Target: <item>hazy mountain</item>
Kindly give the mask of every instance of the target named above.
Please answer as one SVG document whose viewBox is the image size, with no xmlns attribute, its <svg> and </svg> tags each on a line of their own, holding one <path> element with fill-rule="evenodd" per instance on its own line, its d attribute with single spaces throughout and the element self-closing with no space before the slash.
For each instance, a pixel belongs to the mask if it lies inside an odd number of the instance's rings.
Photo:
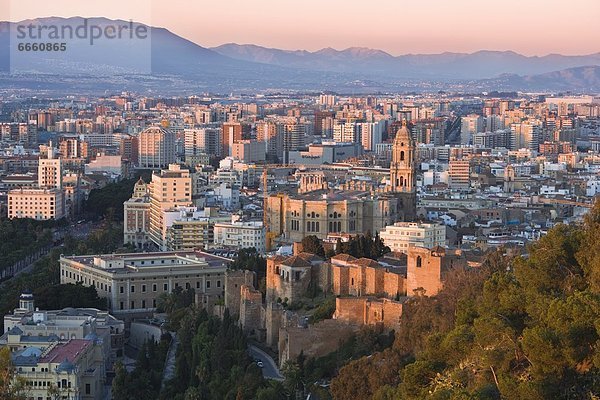
<svg viewBox="0 0 600 400">
<path fill-rule="evenodd" d="M 545 73 L 536 75 L 520 76 L 512 74 L 506 74 L 494 79 L 482 80 L 480 84 L 488 87 L 508 90 L 571 91 L 592 92 L 600 92 L 600 66 L 583 66 Z"/>
<path fill-rule="evenodd" d="M 254 45 L 241 45 L 229 43 L 211 49 L 221 54 L 240 60 L 265 63 L 282 66 L 316 70 L 357 72 L 375 74 L 384 74 L 396 78 L 429 79 L 484 79 L 508 73 L 522 75 L 539 74 L 568 68 L 591 65 L 600 65 L 600 53 L 582 56 L 566 56 L 553 54 L 542 57 L 533 56 L 529 57 L 510 51 L 479 51 L 471 54 L 459 53 L 424 54 L 393 56 L 380 50 L 364 48 L 351 48 L 339 50 L 328 48 L 313 52 L 300 50 L 294 51 L 267 48 Z"/>
<path fill-rule="evenodd" d="M 356 47 L 340 50 L 327 48 L 312 52 L 302 50 L 292 51 L 268 48 L 252 45 L 227 44 L 211 49 L 203 47 L 160 27 L 146 27 L 151 32 L 151 40 L 143 42 L 121 41 L 104 41 L 91 46 L 84 41 L 67 41 L 69 47 L 66 52 L 21 52 L 13 62 L 13 76 L 6 73 L 10 71 L 10 32 L 16 32 L 16 23 L 0 22 L 0 89 L 58 90 L 72 92 L 89 92 L 109 90 L 132 90 L 182 94 L 203 91 L 227 92 L 272 89 L 285 89 L 309 91 L 333 90 L 346 93 L 389 91 L 445 90 L 449 87 L 470 90 L 490 89 L 506 87 L 535 89 L 556 87 L 560 90 L 595 87 L 597 72 L 589 69 L 561 71 L 576 67 L 600 65 L 600 53 L 586 56 L 549 55 L 544 57 L 528 57 L 512 52 L 482 51 L 470 54 L 452 53 L 393 56 L 381 50 Z M 22 25 L 47 25 L 78 27 L 85 20 L 80 17 L 67 18 L 50 17 L 18 22 Z M 88 23 L 102 27 L 130 22 L 110 20 L 105 18 L 89 18 Z"/>
</svg>

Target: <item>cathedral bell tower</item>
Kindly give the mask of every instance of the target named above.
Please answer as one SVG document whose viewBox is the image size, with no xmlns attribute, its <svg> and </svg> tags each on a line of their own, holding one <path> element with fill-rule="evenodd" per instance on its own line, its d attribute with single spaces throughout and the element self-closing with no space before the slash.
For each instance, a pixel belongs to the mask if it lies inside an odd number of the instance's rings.
<svg viewBox="0 0 600 400">
<path fill-rule="evenodd" d="M 392 148 L 392 158 L 390 168 L 390 190 L 393 192 L 407 192 L 411 193 L 415 191 L 416 182 L 415 171 L 415 146 L 410 132 L 404 120 L 401 128 L 397 131 Z"/>
</svg>

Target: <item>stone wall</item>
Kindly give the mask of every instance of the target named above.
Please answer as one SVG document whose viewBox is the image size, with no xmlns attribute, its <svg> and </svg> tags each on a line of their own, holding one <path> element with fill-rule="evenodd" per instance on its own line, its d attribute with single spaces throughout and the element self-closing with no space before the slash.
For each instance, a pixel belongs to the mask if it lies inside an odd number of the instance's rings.
<svg viewBox="0 0 600 400">
<path fill-rule="evenodd" d="M 399 273 L 392 272 L 386 271 L 384 275 L 384 292 L 386 296 L 391 299 L 394 299 L 398 296 L 402 296 L 406 295 L 406 277 Z"/>
<path fill-rule="evenodd" d="M 240 310 L 239 315 L 239 321 L 242 328 L 247 334 L 258 334 L 258 330 L 262 329 L 264 325 L 262 316 L 263 312 L 262 301 L 262 295 L 259 291 L 248 285 L 242 285 L 241 290 Z"/>
<path fill-rule="evenodd" d="M 437 294 L 442 287 L 442 256 L 433 252 L 429 249 L 418 247 L 413 247 L 409 249 L 407 256 L 407 295 L 410 296 L 414 295 L 416 290 L 424 290 L 424 294 L 428 296 L 433 296 Z"/>
<path fill-rule="evenodd" d="M 336 310 L 334 314 L 334 319 L 346 324 L 350 324 L 359 326 L 366 325 L 375 325 L 379 324 L 383 325 L 385 329 L 398 329 L 400 325 L 400 318 L 402 314 L 404 298 L 400 301 L 396 301 L 388 299 L 382 299 L 366 297 L 349 297 L 345 298 L 336 298 Z"/>
<path fill-rule="evenodd" d="M 225 305 L 229 310 L 232 316 L 239 316 L 240 311 L 241 289 L 243 285 L 253 286 L 256 278 L 254 272 L 247 270 L 227 270 L 225 276 L 225 297 L 224 301 Z"/>
<path fill-rule="evenodd" d="M 336 350 L 355 333 L 360 329 L 355 325 L 351 325 L 335 320 L 323 320 L 316 324 L 305 327 L 291 326 L 281 328 L 279 338 L 279 366 L 283 365 L 288 360 L 294 360 L 303 352 L 304 356 L 318 358 L 326 355 Z"/>
<path fill-rule="evenodd" d="M 277 303 L 267 303 L 265 307 L 265 318 L 266 340 L 266 344 L 273 349 L 277 349 L 279 338 L 279 333 L 280 329 L 283 325 L 284 315 L 285 311 L 282 305 Z"/>
</svg>

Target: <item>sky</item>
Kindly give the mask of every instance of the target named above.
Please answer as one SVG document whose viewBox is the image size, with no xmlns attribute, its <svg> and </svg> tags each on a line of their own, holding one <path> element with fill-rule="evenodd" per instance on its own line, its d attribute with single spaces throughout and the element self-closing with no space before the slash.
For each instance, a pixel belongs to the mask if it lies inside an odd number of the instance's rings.
<svg viewBox="0 0 600 400">
<path fill-rule="evenodd" d="M 327 47 L 342 49 L 350 47 L 366 47 L 380 49 L 394 55 L 414 53 L 471 52 L 482 50 L 510 50 L 527 55 L 543 55 L 554 53 L 573 55 L 600 52 L 600 0 L 503 0 L 495 1 L 473 0 L 382 0 L 375 1 L 345 0 L 220 0 L 216 1 L 198 0 L 50 0 L 0 0 L 0 19 L 13 21 L 48 16 L 99 16 L 137 21 L 166 28 L 204 47 L 211 47 L 226 43 L 251 44 L 293 50 L 302 49 L 312 51 Z"/>
</svg>

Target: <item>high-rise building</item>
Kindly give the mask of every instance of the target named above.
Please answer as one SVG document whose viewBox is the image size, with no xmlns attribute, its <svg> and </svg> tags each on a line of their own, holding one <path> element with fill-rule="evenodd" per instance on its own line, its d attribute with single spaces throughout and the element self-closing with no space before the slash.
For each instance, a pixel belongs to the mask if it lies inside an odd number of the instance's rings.
<svg viewBox="0 0 600 400">
<path fill-rule="evenodd" d="M 231 146 L 238 141 L 245 139 L 250 139 L 249 134 L 250 136 L 251 127 L 250 125 L 237 122 L 228 122 L 223 124 L 221 128 L 222 130 L 221 140 L 222 148 L 222 156 L 226 157 L 231 155 Z"/>
<path fill-rule="evenodd" d="M 321 105 L 329 107 L 333 107 L 336 104 L 337 100 L 337 96 L 336 96 L 332 94 L 321 94 L 318 103 Z"/>
<path fill-rule="evenodd" d="M 484 120 L 482 116 L 476 115 L 470 115 L 461 117 L 461 144 L 472 144 L 472 136 L 477 133 L 482 132 L 484 128 Z"/>
<path fill-rule="evenodd" d="M 534 150 L 538 150 L 539 144 L 539 139 L 541 131 L 541 124 L 539 121 L 531 120 L 529 121 L 524 121 L 520 123 L 515 123 L 511 125 L 511 142 L 510 144 L 511 150 L 518 150 L 524 148 Z"/>
<path fill-rule="evenodd" d="M 450 160 L 449 165 L 448 173 L 449 179 L 449 187 L 452 189 L 468 189 L 470 186 L 470 161 L 465 159 L 458 159 L 456 160 Z"/>
<path fill-rule="evenodd" d="M 62 163 L 60 157 L 55 157 L 53 145 L 50 143 L 48 150 L 47 158 L 40 158 L 38 168 L 38 186 L 41 188 L 53 188 L 62 189 Z"/>
<path fill-rule="evenodd" d="M 270 162 L 276 162 L 283 158 L 283 125 L 273 121 L 264 121 L 256 124 L 257 132 L 257 141 L 260 143 L 264 143 L 265 150 L 267 158 Z"/>
<path fill-rule="evenodd" d="M 250 163 L 261 162 L 265 161 L 265 156 L 264 147 L 262 143 L 256 141 L 248 140 L 242 140 L 232 145 L 232 152 L 231 156 L 237 159 L 246 163 Z"/>
<path fill-rule="evenodd" d="M 192 184 L 189 170 L 185 169 L 181 169 L 180 165 L 171 164 L 168 169 L 153 174 L 151 183 L 149 184 L 150 204 L 150 229 L 149 234 L 150 240 L 156 244 L 160 249 L 165 249 L 166 245 L 166 231 L 167 227 L 164 220 L 163 211 L 179 207 L 188 207 L 192 205 Z"/>
<path fill-rule="evenodd" d="M 221 136 L 222 132 L 221 128 L 215 126 L 211 127 L 204 127 L 184 130 L 184 152 L 186 159 L 198 157 L 203 154 L 208 154 L 212 156 L 221 157 L 223 149 Z"/>
<path fill-rule="evenodd" d="M 361 142 L 364 150 L 373 151 L 375 150 L 376 145 L 382 142 L 384 127 L 384 122 L 369 122 L 367 123 L 359 123 L 358 129 Z"/>
<path fill-rule="evenodd" d="M 413 137 L 415 138 L 416 143 L 443 145 L 445 140 L 444 138 L 445 122 L 443 118 L 435 118 L 431 119 L 424 119 L 416 121 L 411 129 Z"/>
<path fill-rule="evenodd" d="M 80 140 L 76 137 L 65 137 L 60 140 L 59 146 L 59 151 L 63 159 L 88 158 L 88 143 Z"/>
<path fill-rule="evenodd" d="M 283 154 L 284 162 L 288 162 L 288 152 L 293 151 L 302 150 L 305 146 L 306 141 L 306 137 L 308 130 L 306 124 L 298 122 L 299 123 L 287 123 L 283 125 Z"/>
<path fill-rule="evenodd" d="M 324 111 L 316 110 L 314 118 L 314 134 L 317 136 L 325 136 L 326 138 L 329 131 L 329 126 L 332 122 L 336 114 L 332 111 Z"/>
<path fill-rule="evenodd" d="M 34 120 L 27 123 L 0 123 L 0 138 L 5 141 L 11 141 L 18 142 L 26 147 L 33 147 L 37 145 L 38 139 L 37 122 Z"/>
<path fill-rule="evenodd" d="M 360 133 L 358 124 L 355 122 L 339 122 L 334 125 L 333 130 L 333 140 L 338 143 L 347 142 L 353 143 L 356 142 L 360 142 Z"/>
<path fill-rule="evenodd" d="M 139 138 L 128 134 L 124 134 L 120 139 L 119 147 L 121 156 L 123 160 L 129 161 L 135 165 L 138 165 L 139 161 Z"/>
<path fill-rule="evenodd" d="M 169 130 L 164 129 L 160 127 L 151 127 L 146 129 L 139 134 L 139 164 L 140 168 L 153 169 L 164 168 L 171 164 L 176 162 L 176 134 Z"/>
</svg>

